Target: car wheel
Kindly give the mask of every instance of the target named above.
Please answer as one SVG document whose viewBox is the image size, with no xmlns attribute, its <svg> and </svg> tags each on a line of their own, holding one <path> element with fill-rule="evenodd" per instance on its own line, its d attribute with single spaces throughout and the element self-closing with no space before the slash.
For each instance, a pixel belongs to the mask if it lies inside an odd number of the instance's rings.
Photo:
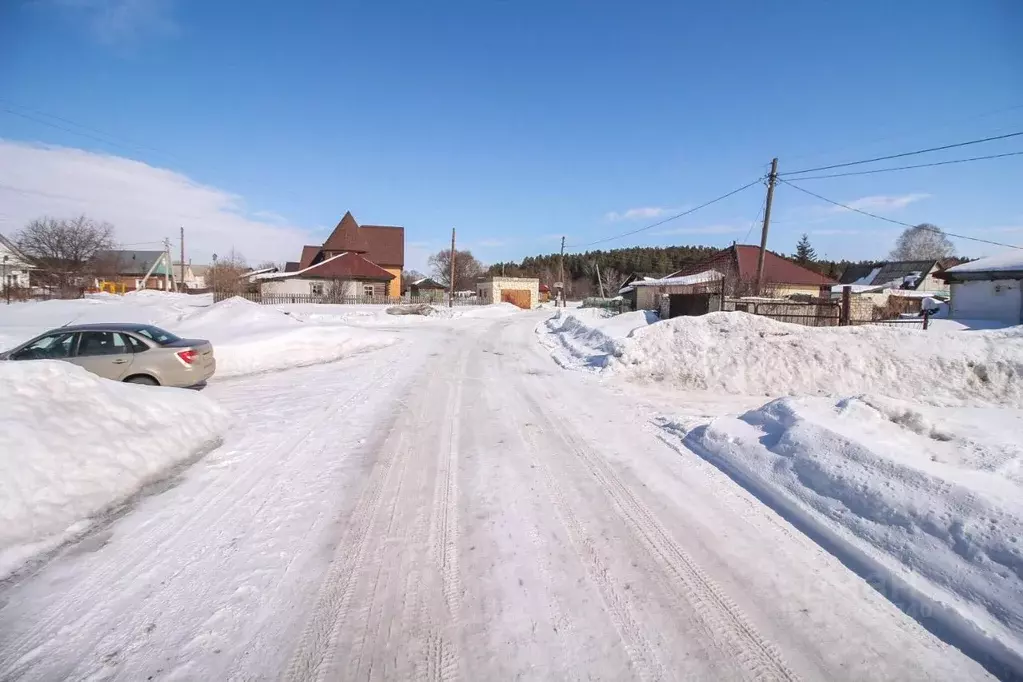
<svg viewBox="0 0 1023 682">
<path fill-rule="evenodd" d="M 124 380 L 125 383 L 129 383 L 141 385 L 154 386 L 159 386 L 159 384 L 156 380 L 151 377 L 147 376 L 133 376 Z"/>
</svg>

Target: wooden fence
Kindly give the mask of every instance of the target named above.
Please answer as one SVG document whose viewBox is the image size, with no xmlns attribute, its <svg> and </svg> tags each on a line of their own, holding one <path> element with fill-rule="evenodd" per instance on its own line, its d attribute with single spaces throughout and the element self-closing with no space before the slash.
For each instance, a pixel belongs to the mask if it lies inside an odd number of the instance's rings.
<svg viewBox="0 0 1023 682">
<path fill-rule="evenodd" d="M 840 301 L 822 298 L 799 302 L 795 301 L 769 301 L 745 299 L 726 299 L 722 308 L 726 311 L 741 311 L 770 318 L 778 321 L 816 327 L 871 325 L 928 329 L 930 319 L 926 313 L 922 313 L 918 316 L 875 308 L 868 314 L 860 314 L 857 307 L 851 305 L 849 296 Z"/>
<path fill-rule="evenodd" d="M 275 294 L 214 292 L 214 301 L 217 302 L 237 296 L 255 303 L 266 305 L 309 304 L 358 305 L 395 305 L 426 304 L 440 306 L 448 306 L 447 297 L 431 296 L 381 297 L 316 295 L 306 294 Z M 453 302 L 455 306 L 482 305 L 486 302 L 478 298 L 464 298 L 456 296 Z"/>
</svg>

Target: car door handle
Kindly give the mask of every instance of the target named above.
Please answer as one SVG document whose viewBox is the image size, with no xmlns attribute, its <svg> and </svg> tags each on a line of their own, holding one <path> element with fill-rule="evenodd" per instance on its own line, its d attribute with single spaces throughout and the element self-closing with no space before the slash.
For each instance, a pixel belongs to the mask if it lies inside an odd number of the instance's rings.
<svg viewBox="0 0 1023 682">
<path fill-rule="evenodd" d="M 113 364 L 124 364 L 128 362 L 128 360 L 121 358 L 113 360 Z"/>
</svg>

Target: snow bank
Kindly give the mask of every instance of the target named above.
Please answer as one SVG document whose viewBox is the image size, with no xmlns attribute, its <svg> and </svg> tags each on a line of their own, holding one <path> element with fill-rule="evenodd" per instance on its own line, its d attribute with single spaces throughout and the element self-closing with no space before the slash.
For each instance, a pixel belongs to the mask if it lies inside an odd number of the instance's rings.
<svg viewBox="0 0 1023 682">
<path fill-rule="evenodd" d="M 6 350 L 50 329 L 67 324 L 118 322 L 134 322 L 152 324 L 173 330 L 178 320 L 198 310 L 212 305 L 212 295 L 193 295 L 148 290 L 119 295 L 106 293 L 91 295 L 82 299 L 14 303 L 5 307 L 0 318 L 0 350 Z"/>
<path fill-rule="evenodd" d="M 550 349 L 556 361 L 565 366 L 599 369 L 607 366 L 612 356 L 620 351 L 621 341 L 629 336 L 635 330 L 656 322 L 659 318 L 651 311 L 639 311 L 610 316 L 606 311 L 596 308 L 580 308 L 570 311 L 561 309 L 537 328 L 542 343 Z"/>
<path fill-rule="evenodd" d="M 205 338 L 213 343 L 217 364 L 215 379 L 336 361 L 355 353 L 381 348 L 397 342 L 397 338 L 387 334 L 345 326 L 306 324 L 280 310 L 235 297 L 218 303 L 183 318 L 173 330 L 181 336 Z"/>
<path fill-rule="evenodd" d="M 157 389 L 103 380 L 72 364 L 55 361 L 0 362 L 0 571 L 0 576 L 10 571 L 12 559 L 26 553 L 15 546 L 41 542 L 77 529 L 74 525 L 130 497 L 144 485 L 167 474 L 174 466 L 193 458 L 212 447 L 227 428 L 227 415 L 216 403 L 196 392 L 177 389 Z"/>
<path fill-rule="evenodd" d="M 1023 407 L 1023 328 L 963 333 L 871 326 L 815 328 L 783 323 L 744 313 L 714 313 L 698 317 L 680 317 L 641 328 L 617 345 L 607 364 L 629 378 L 665 381 L 682 388 L 711 390 L 750 395 L 820 394 L 839 395 L 867 392 L 897 397 L 909 396 L 926 403 L 950 405 L 974 402 Z"/>
<path fill-rule="evenodd" d="M 720 418 L 687 433 L 685 445 L 710 460 L 867 579 L 872 585 L 946 639 L 976 657 L 997 661 L 995 667 L 1023 673 L 1023 453 L 1017 435 L 1023 425 L 1023 411 L 1013 409 L 920 407 L 900 400 L 863 396 L 842 399 L 782 398 L 735 418 Z M 669 422 L 664 425 L 671 430 L 685 430 Z"/>
</svg>

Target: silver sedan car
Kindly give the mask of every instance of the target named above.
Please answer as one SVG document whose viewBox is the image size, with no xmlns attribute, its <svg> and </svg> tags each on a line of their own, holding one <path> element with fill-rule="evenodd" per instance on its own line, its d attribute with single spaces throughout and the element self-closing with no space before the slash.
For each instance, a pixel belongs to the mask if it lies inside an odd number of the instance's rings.
<svg viewBox="0 0 1023 682">
<path fill-rule="evenodd" d="M 216 366 L 212 344 L 206 340 L 182 339 L 169 332 L 151 325 L 127 323 L 69 325 L 51 330 L 27 342 L 0 355 L 0 360 L 18 361 L 40 359 L 55 359 L 70 362 L 104 378 L 138 384 L 192 388 L 201 388 L 214 373 Z"/>
</svg>

